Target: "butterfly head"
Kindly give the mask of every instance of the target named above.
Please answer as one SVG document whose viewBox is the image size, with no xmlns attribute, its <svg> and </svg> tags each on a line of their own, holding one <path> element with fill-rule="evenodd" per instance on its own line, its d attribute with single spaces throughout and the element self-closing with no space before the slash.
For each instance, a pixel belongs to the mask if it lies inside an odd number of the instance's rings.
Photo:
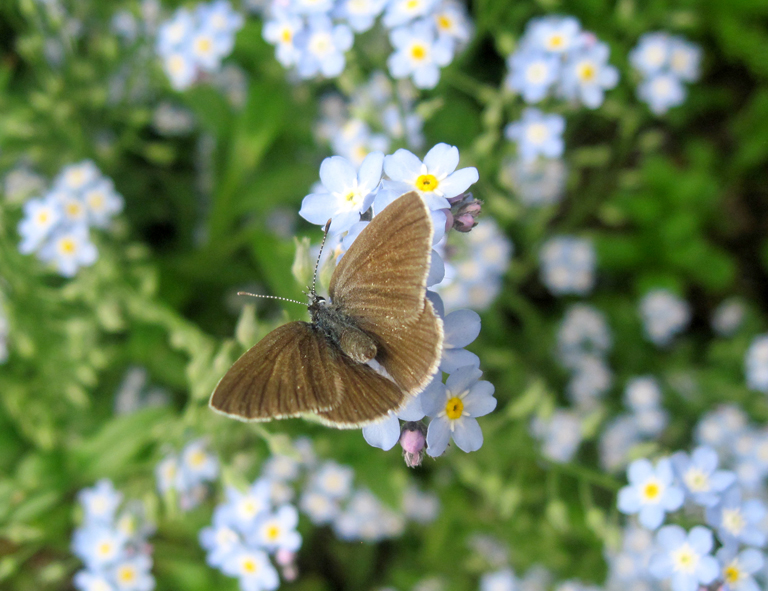
<svg viewBox="0 0 768 591">
<path fill-rule="evenodd" d="M 314 318 L 317 313 L 329 303 L 324 297 L 317 295 L 313 290 L 309 294 L 309 300 L 308 309 L 313 318 Z"/>
</svg>

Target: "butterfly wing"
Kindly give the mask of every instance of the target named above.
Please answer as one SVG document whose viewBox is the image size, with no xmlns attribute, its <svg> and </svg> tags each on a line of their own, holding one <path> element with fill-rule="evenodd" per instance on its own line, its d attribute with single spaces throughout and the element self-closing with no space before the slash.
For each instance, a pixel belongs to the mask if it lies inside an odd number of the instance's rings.
<svg viewBox="0 0 768 591">
<path fill-rule="evenodd" d="M 423 310 L 427 276 L 430 263 L 433 230 L 429 211 L 420 196 L 413 191 L 398 198 L 388 206 L 369 223 L 342 258 L 332 275 L 329 290 L 331 300 L 357 321 L 364 331 L 388 323 L 400 324 L 417 319 Z"/>
<path fill-rule="evenodd" d="M 331 409 L 339 403 L 341 391 L 337 388 L 331 366 L 332 353 L 325 337 L 318 328 L 311 324 L 297 321 L 288 323 L 275 329 L 240 357 L 219 382 L 211 397 L 209 404 L 213 410 L 240 420 L 258 421 L 299 416 L 309 412 L 320 412 Z"/>
<path fill-rule="evenodd" d="M 425 298 L 424 308 L 416 321 L 397 326 L 390 323 L 383 323 L 375 328 L 375 339 L 377 347 L 376 360 L 383 366 L 398 385 L 409 394 L 417 394 L 427 386 L 438 369 L 442 353 L 443 333 L 443 324 L 430 301 Z"/>
<path fill-rule="evenodd" d="M 406 393 L 392 381 L 381 375 L 367 365 L 357 363 L 339 352 L 333 363 L 336 388 L 341 394 L 341 402 L 332 409 L 317 413 L 318 420 L 325 425 L 341 429 L 359 428 L 386 418 L 390 410 L 395 411 L 401 408 L 406 402 Z"/>
</svg>

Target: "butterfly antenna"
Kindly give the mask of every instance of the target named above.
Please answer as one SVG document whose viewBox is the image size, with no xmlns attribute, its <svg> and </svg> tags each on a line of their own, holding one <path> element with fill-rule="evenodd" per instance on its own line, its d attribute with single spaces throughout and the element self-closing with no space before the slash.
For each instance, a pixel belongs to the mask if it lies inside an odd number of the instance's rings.
<svg viewBox="0 0 768 591">
<path fill-rule="evenodd" d="M 247 292 L 237 292 L 237 295 L 242 296 L 248 296 L 258 298 L 263 298 L 281 300 L 299 304 L 305 306 L 306 306 L 306 303 L 286 298 L 274 296 L 254 294 Z"/>
<path fill-rule="evenodd" d="M 324 233 L 319 252 L 316 262 L 313 274 L 313 279 L 311 291 L 312 296 L 316 293 L 315 289 L 320 261 L 323 250 L 332 220 L 330 218 L 326 224 L 324 228 Z"/>
</svg>

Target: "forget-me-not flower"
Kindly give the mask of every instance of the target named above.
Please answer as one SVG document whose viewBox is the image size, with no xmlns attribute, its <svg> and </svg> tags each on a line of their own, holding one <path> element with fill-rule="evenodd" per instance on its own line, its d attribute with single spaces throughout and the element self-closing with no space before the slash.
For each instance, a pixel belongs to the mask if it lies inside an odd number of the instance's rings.
<svg viewBox="0 0 768 591">
<path fill-rule="evenodd" d="M 753 339 L 746 353 L 744 362 L 747 384 L 751 389 L 762 392 L 768 393 L 768 334 L 759 335 Z"/>
<path fill-rule="evenodd" d="M 507 61 L 510 73 L 504 82 L 510 89 L 519 93 L 528 104 L 535 103 L 544 99 L 551 88 L 559 78 L 561 60 L 556 56 L 540 51 L 528 51 L 522 50 L 510 55 Z"/>
<path fill-rule="evenodd" d="M 562 134 L 565 128 L 565 120 L 561 115 L 553 114 L 548 115 L 535 108 L 526 108 L 523 112 L 521 120 L 506 125 L 504 132 L 506 138 L 516 143 L 520 157 L 526 160 L 532 160 L 539 156 L 544 156 L 550 158 L 558 158 L 562 155 L 564 148 Z"/>
<path fill-rule="evenodd" d="M 713 547 L 713 538 L 710 530 L 702 526 L 695 526 L 687 533 L 682 527 L 675 525 L 669 525 L 660 529 L 656 536 L 656 541 L 660 551 L 653 556 L 649 565 L 650 572 L 658 579 L 671 579 L 671 585 L 672 591 L 698 591 L 700 585 L 708 585 L 716 579 L 719 573 L 718 561 L 710 554 Z"/>
<path fill-rule="evenodd" d="M 451 437 L 459 448 L 466 452 L 475 451 L 481 447 L 483 442 L 482 432 L 476 419 L 489 413 L 495 409 L 497 402 L 493 396 L 494 386 L 489 382 L 480 380 L 482 372 L 473 366 L 467 366 L 459 369 L 448 377 L 445 385 L 435 383 L 435 387 L 422 393 L 422 406 L 427 415 L 431 417 L 427 434 L 427 453 L 436 458 L 444 453 Z"/>
<path fill-rule="evenodd" d="M 709 507 L 716 505 L 722 492 L 735 482 L 736 476 L 733 472 L 722 470 L 717 470 L 718 460 L 717 453 L 709 446 L 700 446 L 694 450 L 690 457 L 686 453 L 681 451 L 674 454 L 671 458 L 672 464 L 679 479 L 694 502 L 699 505 Z"/>
<path fill-rule="evenodd" d="M 645 80 L 638 87 L 638 97 L 648 104 L 652 112 L 658 115 L 664 114 L 671 108 L 679 105 L 684 102 L 686 94 L 685 88 L 677 77 L 669 73 L 661 73 Z"/>
<path fill-rule="evenodd" d="M 592 289 L 594 283 L 595 253 L 591 240 L 568 236 L 552 237 L 542 246 L 539 257 L 541 262 L 541 279 L 554 295 L 562 295 L 572 293 L 584 295 Z"/>
<path fill-rule="evenodd" d="M 706 513 L 707 523 L 716 529 L 719 538 L 725 544 L 741 543 L 752 546 L 763 547 L 766 542 L 766 534 L 761 527 L 761 523 L 766 516 L 766 506 L 760 499 L 750 499 L 742 501 L 741 489 L 737 486 L 733 486 L 722 494 L 717 506 L 707 508 Z"/>
<path fill-rule="evenodd" d="M 651 32 L 643 35 L 640 39 L 637 45 L 629 54 L 629 61 L 634 68 L 640 71 L 643 75 L 648 77 L 656 74 L 662 71 L 668 64 L 670 51 L 670 39 L 668 34 L 663 32 Z"/>
<path fill-rule="evenodd" d="M 394 51 L 388 58 L 387 63 L 391 75 L 397 79 L 411 77 L 415 86 L 421 89 L 430 89 L 436 86 L 440 77 L 440 68 L 449 64 L 453 58 L 453 43 L 450 38 L 435 35 L 435 28 L 433 22 L 426 20 L 421 20 L 409 25 L 396 28 L 391 31 L 389 35 Z"/>
<path fill-rule="evenodd" d="M 557 333 L 557 343 L 559 360 L 567 367 L 574 367 L 578 364 L 578 360 L 585 355 L 604 355 L 610 350 L 612 343 L 612 337 L 605 318 L 601 312 L 587 304 L 576 304 L 569 307 Z"/>
<path fill-rule="evenodd" d="M 756 574 L 764 567 L 765 557 L 761 552 L 753 548 L 748 548 L 737 553 L 737 547 L 727 545 L 719 549 L 715 556 L 720 564 L 721 578 L 729 591 L 760 591 L 760 588 L 752 575 Z"/>
<path fill-rule="evenodd" d="M 341 74 L 346 64 L 344 53 L 352 47 L 353 41 L 353 33 L 347 25 L 341 24 L 334 25 L 329 17 L 325 15 L 315 15 L 308 19 L 307 27 L 296 34 L 294 40 L 295 46 L 301 53 L 297 61 L 297 70 L 300 77 L 306 79 L 312 78 L 320 74 L 327 78 L 333 78 Z"/>
<path fill-rule="evenodd" d="M 87 227 L 82 225 L 78 225 L 68 229 L 64 228 L 56 232 L 50 237 L 48 242 L 42 245 L 38 254 L 40 259 L 44 262 L 51 263 L 62 276 L 73 277 L 79 268 L 92 265 L 98 259 L 98 253 L 96 248 L 90 240 Z"/>
<path fill-rule="evenodd" d="M 364 438 L 369 445 L 386 451 L 394 447 L 400 438 L 401 432 L 401 428 L 400 421 L 420 421 L 425 415 L 421 405 L 421 398 L 423 392 L 417 396 L 413 396 L 403 408 L 396 412 L 391 411 L 388 417 L 383 421 L 363 427 L 362 432 Z"/>
<path fill-rule="evenodd" d="M 383 18 L 383 22 L 384 26 L 390 29 L 405 25 L 418 18 L 428 15 L 436 4 L 438 0 L 390 0 L 387 5 L 386 11 Z"/>
<path fill-rule="evenodd" d="M 352 225 L 360 220 L 360 214 L 364 213 L 372 204 L 382 176 L 382 169 L 385 158 L 381 152 L 374 152 L 367 155 L 357 172 L 354 167 L 347 159 L 337 156 L 326 158 L 322 163 L 320 169 L 320 178 L 325 192 L 311 193 L 304 198 L 299 214 L 312 223 L 323 225 L 330 219 L 332 220 L 330 231 L 336 233 L 347 231 Z"/>
<path fill-rule="evenodd" d="M 357 33 L 361 33 L 366 31 L 373 27 L 376 19 L 381 13 L 389 0 L 343 0 L 337 4 L 334 12 L 334 16 L 347 22 L 352 29 Z"/>
<path fill-rule="evenodd" d="M 631 463 L 628 469 L 628 475 L 629 485 L 621 489 L 618 496 L 618 509 L 625 514 L 638 514 L 639 523 L 649 529 L 657 529 L 663 521 L 666 512 L 675 511 L 682 506 L 684 499 L 684 492 L 674 484 L 674 475 L 672 465 L 668 458 L 663 458 L 658 461 L 655 467 L 648 459 L 642 458 Z"/>
<path fill-rule="evenodd" d="M 481 323 L 480 317 L 474 310 L 463 309 L 453 311 L 444 317 L 443 324 L 444 335 L 442 355 L 440 365 L 441 371 L 451 374 L 461 367 L 472 366 L 479 367 L 480 360 L 477 355 L 463 348 L 472 343 L 480 333 Z"/>
<path fill-rule="evenodd" d="M 297 63 L 301 53 L 295 46 L 294 41 L 296 34 L 302 30 L 304 26 L 303 20 L 290 12 L 281 11 L 277 11 L 273 16 L 264 22 L 262 33 L 263 38 L 268 42 L 276 47 L 275 52 L 276 58 L 280 64 L 287 68 L 292 66 Z"/>
<path fill-rule="evenodd" d="M 563 93 L 566 98 L 579 100 L 588 107 L 594 109 L 602 104 L 605 90 L 615 87 L 619 78 L 618 69 L 608 64 L 609 48 L 605 43 L 597 42 L 592 45 L 586 45 L 570 55 L 563 69 Z"/>
<path fill-rule="evenodd" d="M 674 336 L 685 329 L 690 321 L 691 312 L 688 303 L 666 289 L 655 289 L 648 292 L 640 302 L 640 311 L 646 336 L 655 344 L 661 346 L 669 344 Z"/>
</svg>

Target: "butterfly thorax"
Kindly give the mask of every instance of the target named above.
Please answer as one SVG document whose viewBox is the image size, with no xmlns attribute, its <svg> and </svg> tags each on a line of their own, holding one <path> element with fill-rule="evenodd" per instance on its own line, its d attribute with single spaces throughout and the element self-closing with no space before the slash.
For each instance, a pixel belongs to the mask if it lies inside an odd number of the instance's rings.
<svg viewBox="0 0 768 591">
<path fill-rule="evenodd" d="M 376 357 L 377 348 L 374 340 L 366 332 L 359 328 L 353 318 L 344 312 L 339 305 L 312 293 L 308 308 L 312 318 L 312 324 L 321 331 L 329 342 L 357 363 L 365 363 Z"/>
</svg>

